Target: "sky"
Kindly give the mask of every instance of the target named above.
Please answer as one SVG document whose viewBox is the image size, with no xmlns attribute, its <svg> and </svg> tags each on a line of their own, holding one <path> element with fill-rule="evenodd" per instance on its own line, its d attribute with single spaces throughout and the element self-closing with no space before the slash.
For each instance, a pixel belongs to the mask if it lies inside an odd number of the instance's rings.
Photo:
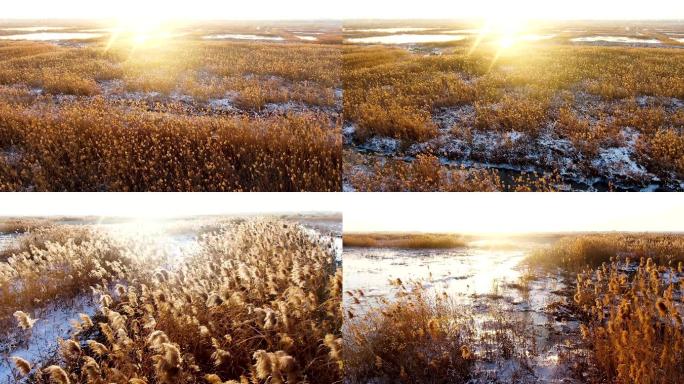
<svg viewBox="0 0 684 384">
<path fill-rule="evenodd" d="M 360 199 L 354 194 L 346 193 L 343 197 L 344 232 L 391 231 L 447 232 L 462 233 L 509 233 L 587 231 L 684 231 L 684 194 L 678 193 L 506 193 L 437 193 L 428 195 L 416 193 L 400 193 L 364 194 Z"/>
<path fill-rule="evenodd" d="M 468 1 L 416 0 L 261 0 L 240 1 L 236 0 L 129 0 L 107 1 L 83 0 L 26 0 L 16 1 L 4 0 L 0 17 L 5 19 L 20 18 L 133 18 L 146 17 L 158 19 L 200 19 L 260 20 L 289 19 L 305 20 L 316 19 L 391 19 L 424 18 L 453 19 L 476 18 L 587 19 L 684 19 L 684 0 L 523 0 L 472 0 Z"/>
<path fill-rule="evenodd" d="M 270 213 L 343 212 L 344 232 L 385 231 L 407 231 L 473 233 L 558 232 L 571 231 L 684 231 L 684 194 L 680 193 L 51 193 L 27 194 L 7 193 L 0 198 L 0 217 L 27 216 L 129 216 L 155 218 L 202 215 Z"/>
</svg>

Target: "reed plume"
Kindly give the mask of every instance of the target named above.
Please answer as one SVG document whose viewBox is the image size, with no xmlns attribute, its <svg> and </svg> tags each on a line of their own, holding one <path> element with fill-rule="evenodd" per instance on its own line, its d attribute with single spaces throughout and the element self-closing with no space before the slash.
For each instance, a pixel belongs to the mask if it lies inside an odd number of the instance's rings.
<svg viewBox="0 0 684 384">
<path fill-rule="evenodd" d="M 37 319 L 31 319 L 29 314 L 26 313 L 22 311 L 16 311 L 13 315 L 17 321 L 18 322 L 18 326 L 24 330 L 27 330 L 33 328 L 34 324 L 39 320 Z"/>
<path fill-rule="evenodd" d="M 30 363 L 26 360 L 20 357 L 14 356 L 10 358 L 14 361 L 15 365 L 21 374 L 25 376 L 29 374 L 32 368 Z"/>
<path fill-rule="evenodd" d="M 55 365 L 51 365 L 44 369 L 43 372 L 49 375 L 51 383 L 56 384 L 70 384 L 70 380 L 65 370 L 60 367 Z"/>
<path fill-rule="evenodd" d="M 109 352 L 108 348 L 104 345 L 93 340 L 89 340 L 86 342 L 92 352 L 99 356 L 103 356 L 107 354 Z"/>
</svg>

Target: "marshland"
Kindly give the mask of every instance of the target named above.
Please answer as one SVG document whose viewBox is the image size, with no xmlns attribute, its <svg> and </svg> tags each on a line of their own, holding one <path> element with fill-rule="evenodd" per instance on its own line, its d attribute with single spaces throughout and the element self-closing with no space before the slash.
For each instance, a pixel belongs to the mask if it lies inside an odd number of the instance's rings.
<svg viewBox="0 0 684 384">
<path fill-rule="evenodd" d="M 110 22 L 53 20 L 0 22 L 0 191 L 340 191 L 342 160 L 341 26 L 335 22 L 159 21 L 151 19 Z"/>
<path fill-rule="evenodd" d="M 674 383 L 684 381 L 684 323 L 684 236 L 680 233 L 588 232 L 500 235 L 477 235 L 439 234 L 453 242 L 450 246 L 438 247 L 425 240 L 425 233 L 344 233 L 344 327 L 345 383 Z M 388 237 L 415 238 L 414 247 L 358 240 Z"/>
<path fill-rule="evenodd" d="M 344 189 L 350 191 L 681 191 L 684 187 L 684 23 L 673 21 L 531 21 L 523 17 L 528 10 L 521 6 L 486 22 L 398 20 L 372 21 L 347 21 L 344 25 L 343 77 L 344 99 Z"/>
<path fill-rule="evenodd" d="M 333 383 L 342 381 L 341 338 L 342 311 L 341 218 L 338 214 L 307 214 L 299 215 L 263 215 L 203 216 L 169 219 L 95 217 L 3 218 L 0 234 L 0 383 L 210 383 Z"/>
</svg>

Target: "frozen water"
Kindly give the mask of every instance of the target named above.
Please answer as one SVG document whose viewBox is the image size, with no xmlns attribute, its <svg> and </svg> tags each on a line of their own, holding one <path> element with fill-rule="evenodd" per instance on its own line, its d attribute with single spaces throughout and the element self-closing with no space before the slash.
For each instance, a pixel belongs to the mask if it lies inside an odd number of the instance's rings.
<svg viewBox="0 0 684 384">
<path fill-rule="evenodd" d="M 243 40 L 260 40 L 279 41 L 283 41 L 285 38 L 278 36 L 256 35 L 252 34 L 219 34 L 217 35 L 211 35 L 203 36 L 203 39 L 216 40 L 230 39 Z"/>
<path fill-rule="evenodd" d="M 398 27 L 396 28 L 378 28 L 366 29 L 344 30 L 350 32 L 363 32 L 384 33 L 388 33 L 411 32 L 418 32 L 430 30 L 430 28 L 410 27 Z"/>
<path fill-rule="evenodd" d="M 620 36 L 591 36 L 589 37 L 580 37 L 571 39 L 571 41 L 576 42 L 601 42 L 624 43 L 629 43 L 652 44 L 660 44 L 661 42 L 656 39 L 648 39 L 636 38 Z"/>
<path fill-rule="evenodd" d="M 490 294 L 498 281 L 515 281 L 520 275 L 520 271 L 516 268 L 526 254 L 519 250 L 508 250 L 494 251 L 477 248 L 466 248 L 449 250 L 437 249 L 412 250 L 406 249 L 362 248 L 346 247 L 344 252 L 345 268 L 345 290 L 354 290 L 360 289 L 366 291 L 371 289 L 379 295 L 388 295 L 392 288 L 390 280 L 399 278 L 406 282 L 413 280 L 427 280 L 437 288 L 441 288 L 458 295 Z"/>
<path fill-rule="evenodd" d="M 434 35 L 406 34 L 397 34 L 397 35 L 365 37 L 361 38 L 350 38 L 345 41 L 350 43 L 361 44 L 408 44 L 419 43 L 442 42 L 446 42 L 463 40 L 468 36 L 462 35 L 450 35 L 446 34 Z"/>
<path fill-rule="evenodd" d="M 550 315 L 549 304 L 564 299 L 557 293 L 567 287 L 561 277 L 552 274 L 529 281 L 524 288 L 520 279 L 524 273 L 522 261 L 529 250 L 539 246 L 540 242 L 517 239 L 496 238 L 473 241 L 468 247 L 450 250 L 425 249 L 421 250 L 347 247 L 344 251 L 344 274 L 345 290 L 365 292 L 359 304 L 355 304 L 355 299 L 345 294 L 344 305 L 354 311 L 357 317 L 362 316 L 368 309 L 377 305 L 377 297 L 392 300 L 396 291 L 390 282 L 399 278 L 408 289 L 412 280 L 424 281 L 423 287 L 440 292 L 447 292 L 458 303 L 465 305 L 464 311 L 473 315 L 476 333 L 482 335 L 491 332 L 495 314 L 501 312 L 519 331 L 527 341 L 516 347 L 526 358 L 497 359 L 493 361 L 479 360 L 474 368 L 475 377 L 469 383 L 514 382 L 572 383 L 566 375 L 567 366 L 559 358 L 562 349 L 567 349 L 568 342 L 577 339 L 577 322 L 573 320 L 556 320 Z M 489 342 L 480 338 L 475 347 L 476 353 L 480 353 Z M 528 370 L 524 365 L 527 358 L 532 360 Z M 524 374 L 525 380 L 520 381 L 520 374 Z"/>
<path fill-rule="evenodd" d="M 67 27 L 58 27 L 38 26 L 34 26 L 32 27 L 16 27 L 0 28 L 0 30 L 8 31 L 25 32 L 38 32 L 56 30 L 60 30 L 67 29 Z"/>
<path fill-rule="evenodd" d="M 33 33 L 12 35 L 0 36 L 0 40 L 19 40 L 42 41 L 50 41 L 73 40 L 84 40 L 96 38 L 103 36 L 101 33 L 83 33 L 75 32 L 53 33 L 44 32 L 40 33 Z"/>
</svg>

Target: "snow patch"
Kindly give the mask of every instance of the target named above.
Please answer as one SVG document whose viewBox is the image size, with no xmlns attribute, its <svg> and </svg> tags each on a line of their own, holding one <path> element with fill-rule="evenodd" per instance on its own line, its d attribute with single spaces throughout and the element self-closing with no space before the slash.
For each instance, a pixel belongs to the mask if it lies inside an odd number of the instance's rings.
<svg viewBox="0 0 684 384">
<path fill-rule="evenodd" d="M 210 109 L 222 111 L 234 111 L 238 109 L 233 105 L 233 98 L 219 98 L 217 99 L 213 99 L 209 100 L 208 105 Z"/>
<path fill-rule="evenodd" d="M 450 139 L 444 143 L 440 149 L 440 152 L 446 157 L 450 159 L 464 159 L 470 156 L 471 151 L 471 147 L 466 141 L 458 139 Z"/>
<path fill-rule="evenodd" d="M 370 139 L 364 144 L 364 148 L 374 152 L 381 153 L 386 155 L 390 155 L 395 154 L 398 150 L 400 146 L 400 140 L 394 138 L 386 137 L 377 137 L 377 136 Z"/>
<path fill-rule="evenodd" d="M 180 102 L 190 104 L 194 103 L 194 99 L 192 96 L 183 94 L 177 91 L 171 92 L 170 99 L 176 102 Z"/>
<path fill-rule="evenodd" d="M 306 104 L 299 102 L 289 101 L 285 103 L 269 103 L 264 106 L 263 111 L 268 114 L 286 114 L 289 112 L 296 112 L 305 111 L 310 109 Z"/>
<path fill-rule="evenodd" d="M 508 139 L 513 142 L 516 142 L 525 136 L 525 134 L 520 132 L 515 131 L 511 131 L 506 134 Z"/>
<path fill-rule="evenodd" d="M 592 161 L 592 166 L 596 169 L 611 176 L 617 176 L 635 179 L 643 178 L 647 173 L 644 167 L 638 164 L 631 158 L 632 152 L 630 148 L 626 147 L 620 147 L 616 148 L 601 149 L 598 157 Z"/>
<path fill-rule="evenodd" d="M 475 108 L 471 105 L 463 105 L 457 107 L 439 108 L 433 115 L 433 120 L 441 130 L 450 130 L 456 123 L 469 124 L 475 116 Z"/>
<path fill-rule="evenodd" d="M 16 356 L 26 359 L 35 367 L 39 367 L 55 355 L 58 347 L 57 339 L 61 337 L 64 339 L 69 338 L 72 328 L 68 321 L 78 318 L 79 313 L 84 313 L 90 316 L 94 315 L 99 306 L 90 295 L 82 295 L 70 300 L 57 303 L 52 303 L 39 310 L 29 311 L 32 318 L 38 320 L 30 331 L 24 331 L 18 328 L 10 330 L 0 343 L 0 353 L 9 356 Z M 0 382 L 13 382 L 13 362 L 8 359 L 0 359 Z"/>
<path fill-rule="evenodd" d="M 354 135 L 357 129 L 356 125 L 354 124 L 346 124 L 345 126 L 344 124 L 342 131 L 343 135 L 343 139 L 344 145 L 351 145 L 353 141 Z"/>
</svg>

